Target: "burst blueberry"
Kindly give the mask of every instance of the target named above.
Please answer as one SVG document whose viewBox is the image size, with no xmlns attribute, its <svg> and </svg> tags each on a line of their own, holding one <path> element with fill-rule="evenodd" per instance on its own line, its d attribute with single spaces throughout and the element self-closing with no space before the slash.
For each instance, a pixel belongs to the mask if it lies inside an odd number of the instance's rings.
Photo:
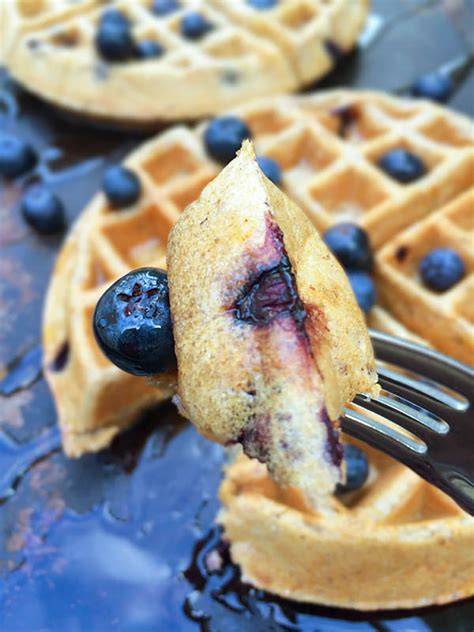
<svg viewBox="0 0 474 632">
<path fill-rule="evenodd" d="M 151 59 L 159 57 L 163 54 L 164 48 L 157 42 L 153 40 L 143 40 L 136 44 L 136 55 L 141 59 Z"/>
<path fill-rule="evenodd" d="M 369 473 L 369 464 L 366 454 L 359 448 L 350 444 L 345 444 L 343 447 L 344 457 L 346 468 L 346 483 L 337 485 L 336 494 L 338 495 L 359 489 L 364 485 L 367 480 Z"/>
<path fill-rule="evenodd" d="M 368 235 L 360 226 L 348 222 L 337 224 L 331 227 L 324 233 L 323 238 L 328 247 L 340 262 L 342 266 L 347 269 L 371 272 L 373 265 L 373 255 Z"/>
<path fill-rule="evenodd" d="M 411 89 L 413 96 L 424 98 L 443 103 L 447 101 L 452 94 L 453 86 L 451 80 L 447 74 L 439 72 L 431 72 L 420 77 L 415 81 Z"/>
<path fill-rule="evenodd" d="M 93 328 L 98 344 L 106 356 L 121 369 L 134 375 L 152 375 L 176 369 L 176 362 L 169 302 L 168 282 L 166 272 L 156 268 L 140 268 L 125 275 L 111 286 L 98 301 L 93 318 Z"/>
<path fill-rule="evenodd" d="M 0 136 L 0 175 L 10 179 L 17 177 L 26 173 L 33 168 L 37 161 L 36 154 L 30 145 L 21 139 L 12 134 L 2 133 Z"/>
<path fill-rule="evenodd" d="M 134 172 L 127 168 L 122 166 L 117 165 L 108 168 L 105 172 L 102 182 L 102 188 L 109 202 L 113 208 L 123 208 L 134 204 L 140 196 L 141 192 L 141 187 L 140 180 Z"/>
<path fill-rule="evenodd" d="M 65 225 L 65 216 L 63 204 L 59 198 L 49 189 L 45 185 L 37 184 L 28 188 L 24 194 L 21 201 L 21 211 L 26 222 L 35 229 L 38 233 L 46 235 L 55 233 L 61 231 Z"/>
<path fill-rule="evenodd" d="M 265 10 L 273 8 L 278 4 L 278 0 L 247 0 L 247 4 L 256 9 L 261 10 Z"/>
<path fill-rule="evenodd" d="M 188 39 L 194 40 L 198 40 L 205 36 L 213 27 L 211 23 L 202 15 L 196 12 L 191 12 L 184 15 L 181 21 L 181 34 Z"/>
<path fill-rule="evenodd" d="M 362 311 L 367 314 L 369 313 L 375 303 L 376 297 L 376 292 L 374 283 L 370 275 L 365 272 L 355 271 L 348 271 L 348 277 L 357 302 Z"/>
<path fill-rule="evenodd" d="M 459 254 L 453 250 L 448 248 L 435 248 L 420 261 L 419 268 L 420 275 L 424 284 L 429 288 L 435 291 L 440 292 L 448 290 L 461 280 L 465 274 L 465 266 L 463 261 Z"/>
<path fill-rule="evenodd" d="M 246 139 L 251 138 L 251 133 L 244 121 L 234 116 L 222 116 L 214 119 L 209 123 L 204 135 L 204 139 L 208 152 L 212 158 L 221 163 L 226 164 L 234 158 L 242 143 Z"/>
<path fill-rule="evenodd" d="M 265 156 L 258 156 L 257 159 L 260 168 L 266 177 L 273 182 L 277 186 L 281 184 L 282 176 L 280 167 L 277 161 Z"/>
<path fill-rule="evenodd" d="M 158 16 L 163 16 L 168 15 L 180 9 L 180 3 L 176 0 L 153 0 L 151 7 L 151 12 Z"/>
<path fill-rule="evenodd" d="M 98 30 L 95 39 L 96 48 L 100 55 L 106 60 L 112 62 L 124 61 L 133 57 L 135 52 L 135 44 L 132 36 L 130 22 L 123 14 L 116 10 L 111 10 L 104 13 L 100 21 Z"/>
<path fill-rule="evenodd" d="M 422 177 L 426 172 L 426 168 L 422 160 L 412 153 L 402 148 L 396 148 L 383 155 L 378 161 L 378 165 L 385 173 L 401 183 L 407 184 L 415 181 Z"/>
</svg>

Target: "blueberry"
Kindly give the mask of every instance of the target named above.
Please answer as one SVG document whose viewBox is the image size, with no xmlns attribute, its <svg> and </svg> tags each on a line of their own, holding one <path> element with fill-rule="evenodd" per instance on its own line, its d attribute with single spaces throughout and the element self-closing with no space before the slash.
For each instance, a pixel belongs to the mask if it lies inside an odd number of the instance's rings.
<svg viewBox="0 0 474 632">
<path fill-rule="evenodd" d="M 11 134 L 3 133 L 0 136 L 0 175 L 10 179 L 24 174 L 34 167 L 37 161 L 36 154 L 29 144 Z"/>
<path fill-rule="evenodd" d="M 176 364 L 169 300 L 167 273 L 157 268 L 141 268 L 130 272 L 113 284 L 102 296 L 97 303 L 93 319 L 93 327 L 96 340 L 106 356 L 121 369 L 134 375 L 152 375 L 174 369 Z"/>
<path fill-rule="evenodd" d="M 246 139 L 251 138 L 251 133 L 245 122 L 238 118 L 233 116 L 223 116 L 213 119 L 209 124 L 204 135 L 204 140 L 209 154 L 217 161 L 226 164 L 234 158 L 242 143 Z"/>
<path fill-rule="evenodd" d="M 336 494 L 338 495 L 361 488 L 367 480 L 369 472 L 369 466 L 367 456 L 362 450 L 355 446 L 350 444 L 343 444 L 344 458 L 346 465 L 346 483 L 337 485 Z"/>
<path fill-rule="evenodd" d="M 102 188 L 109 202 L 113 208 L 121 208 L 129 206 L 137 201 L 141 192 L 141 186 L 140 181 L 134 172 L 122 166 L 112 166 L 105 171 L 102 182 Z"/>
<path fill-rule="evenodd" d="M 131 32 L 130 24 L 127 18 L 118 11 L 114 10 L 110 10 L 104 14 L 100 22 L 98 30 L 95 39 L 95 44 L 98 51 L 101 56 L 108 61 L 123 61 L 134 57 L 135 46 Z"/>
<path fill-rule="evenodd" d="M 323 236 L 323 240 L 345 269 L 364 271 L 370 272 L 373 267 L 373 256 L 368 235 L 363 229 L 355 224 L 349 223 L 341 223 L 333 226 L 327 230 Z"/>
<path fill-rule="evenodd" d="M 181 33 L 187 38 L 193 40 L 199 40 L 209 32 L 213 28 L 212 24 L 208 22 L 204 16 L 196 12 L 185 14 L 181 21 Z"/>
<path fill-rule="evenodd" d="M 422 160 L 415 155 L 401 148 L 397 148 L 388 152 L 381 157 L 378 162 L 378 166 L 386 173 L 393 178 L 402 183 L 410 183 L 418 179 L 426 173 L 426 168 Z"/>
<path fill-rule="evenodd" d="M 279 164 L 274 160 L 268 157 L 262 156 L 258 156 L 257 159 L 258 164 L 264 175 L 276 185 L 280 185 L 282 178 L 281 170 Z"/>
<path fill-rule="evenodd" d="M 61 231 L 65 225 L 65 216 L 63 204 L 60 199 L 45 186 L 40 184 L 36 184 L 28 188 L 24 194 L 21 201 L 21 210 L 25 220 L 38 232 L 42 234 L 52 234 Z"/>
<path fill-rule="evenodd" d="M 154 14 L 159 16 L 163 16 L 167 15 L 176 11 L 180 8 L 179 2 L 176 0 L 153 0 L 152 7 L 151 5 L 151 10 Z"/>
<path fill-rule="evenodd" d="M 454 250 L 447 248 L 436 248 L 429 253 L 420 261 L 419 268 L 420 276 L 427 287 L 435 291 L 446 291 L 455 285 L 458 281 L 462 279 L 465 273 L 465 266 L 463 261 L 459 255 Z"/>
<path fill-rule="evenodd" d="M 348 271 L 348 278 L 355 296 L 358 304 L 364 313 L 369 313 L 375 302 L 376 296 L 375 286 L 371 277 L 366 272 L 354 271 Z"/>
<path fill-rule="evenodd" d="M 278 2 L 278 0 L 247 0 L 247 4 L 254 8 L 259 10 L 263 10 L 270 9 L 276 6 Z"/>
<path fill-rule="evenodd" d="M 413 96 L 429 99 L 440 102 L 446 102 L 451 95 L 453 88 L 451 80 L 445 73 L 437 72 L 432 72 L 419 77 L 414 83 L 411 89 Z"/>
<path fill-rule="evenodd" d="M 158 57 L 162 55 L 165 49 L 157 42 L 153 40 L 143 40 L 136 45 L 136 54 L 139 58 L 144 59 L 150 59 Z"/>
<path fill-rule="evenodd" d="M 101 15 L 99 24 L 100 26 L 106 23 L 114 23 L 125 28 L 130 28 L 130 21 L 126 15 L 120 11 L 112 8 L 105 11 Z"/>
</svg>

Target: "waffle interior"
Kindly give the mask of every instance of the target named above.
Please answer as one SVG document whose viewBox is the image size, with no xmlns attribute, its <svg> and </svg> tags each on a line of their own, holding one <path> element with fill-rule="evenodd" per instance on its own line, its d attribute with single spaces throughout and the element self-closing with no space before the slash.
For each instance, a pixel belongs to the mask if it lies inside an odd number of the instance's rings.
<svg viewBox="0 0 474 632">
<path fill-rule="evenodd" d="M 212 114 L 254 97 L 289 92 L 322 76 L 332 68 L 338 54 L 349 51 L 354 45 L 368 12 L 368 0 L 286 0 L 278 2 L 274 8 L 259 11 L 243 0 L 180 0 L 180 9 L 160 17 L 151 11 L 152 0 L 113 0 L 107 3 L 123 12 L 130 19 L 134 41 L 152 40 L 164 47 L 164 54 L 154 59 L 106 64 L 96 53 L 94 41 L 103 6 L 100 0 L 79 0 L 72 4 L 64 0 L 13 0 L 4 9 L 3 19 L 4 59 L 12 75 L 34 92 L 58 105 L 89 115 L 132 122 L 147 122 L 166 119 L 196 118 Z M 180 32 L 180 19 L 190 11 L 197 11 L 213 26 L 209 33 L 197 40 L 186 39 Z"/>
<path fill-rule="evenodd" d="M 414 326 L 410 319 L 385 305 L 385 272 L 398 269 L 386 254 L 403 229 L 422 218 L 435 222 L 445 212 L 457 218 L 453 225 L 466 227 L 457 209 L 472 186 L 472 121 L 429 103 L 408 101 L 368 92 L 334 91 L 312 96 L 272 98 L 259 101 L 234 111 L 245 119 L 252 132 L 257 153 L 275 158 L 282 168 L 282 187 L 308 214 L 319 230 L 347 218 L 360 222 L 368 230 L 380 262 L 379 293 L 384 304 L 374 309 L 368 322 L 392 333 L 416 334 L 436 347 L 437 339 L 426 329 Z M 134 207 L 120 211 L 111 210 L 102 194 L 97 195 L 80 217 L 67 242 L 54 272 L 45 313 L 45 372 L 55 395 L 66 451 L 72 455 L 103 448 L 120 429 L 130 423 L 142 409 L 169 396 L 170 387 L 161 391 L 148 388 L 143 380 L 126 375 L 107 362 L 98 349 L 92 334 L 91 315 L 98 297 L 116 279 L 133 268 L 145 265 L 164 266 L 167 233 L 181 212 L 222 168 L 207 156 L 202 137 L 206 123 L 196 127 L 176 126 L 154 137 L 131 154 L 126 163 L 139 175 L 144 193 Z M 373 163 L 382 152 L 401 145 L 409 146 L 431 166 L 427 174 L 414 184 L 400 185 L 387 176 Z M 465 318 L 472 338 L 472 322 L 468 318 L 472 286 L 469 280 L 452 291 L 453 300 Z M 442 330 L 455 334 L 457 317 L 454 313 Z M 421 294 L 410 297 L 407 306 L 418 304 Z M 438 312 L 437 304 L 427 303 L 426 309 Z M 397 286 L 400 292 L 406 284 L 404 278 Z M 448 233 L 437 231 L 443 239 Z"/>
<path fill-rule="evenodd" d="M 232 558 L 242 569 L 243 579 L 262 589 L 296 600 L 361 610 L 410 608 L 448 602 L 474 594 L 474 519 L 466 514 L 448 497 L 407 468 L 367 445 L 359 444 L 368 456 L 370 467 L 369 479 L 359 490 L 332 497 L 332 507 L 323 513 L 317 513 L 309 507 L 300 491 L 293 488 L 282 489 L 271 480 L 262 464 L 242 456 L 228 467 L 220 491 L 223 507 L 218 517 L 226 538 L 230 540 Z"/>
</svg>

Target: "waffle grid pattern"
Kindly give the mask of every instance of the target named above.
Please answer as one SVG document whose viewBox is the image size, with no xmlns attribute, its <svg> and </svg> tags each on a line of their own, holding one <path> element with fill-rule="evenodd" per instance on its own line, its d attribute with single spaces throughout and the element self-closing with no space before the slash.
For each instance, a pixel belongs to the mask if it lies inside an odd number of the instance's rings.
<svg viewBox="0 0 474 632">
<path fill-rule="evenodd" d="M 243 578 L 259 588 L 298 600 L 365 610 L 419 606 L 450 601 L 474 593 L 471 544 L 474 538 L 474 520 L 466 514 L 448 497 L 408 469 L 382 453 L 351 440 L 355 444 L 361 446 L 368 457 L 370 468 L 368 480 L 359 490 L 331 497 L 329 506 L 316 513 L 306 502 L 302 493 L 294 488 L 281 489 L 271 480 L 262 464 L 241 455 L 229 466 L 219 492 L 223 507 L 218 516 L 218 521 L 224 528 L 226 537 L 230 540 L 233 560 L 241 566 Z M 357 582 L 347 582 L 347 577 L 357 577 Z M 427 564 L 433 577 L 426 573 Z"/>
<path fill-rule="evenodd" d="M 271 10 L 258 11 L 243 0 L 181 0 L 179 10 L 164 16 L 157 16 L 151 10 L 152 0 L 114 0 L 105 6 L 121 10 L 130 20 L 135 41 L 151 38 L 164 48 L 164 54 L 155 59 L 129 61 L 110 65 L 101 61 L 95 50 L 94 39 L 104 6 L 97 0 L 84 0 L 71 4 L 62 0 L 15 0 L 4 12 L 5 59 L 13 75 L 34 91 L 60 105 L 89 115 L 139 123 L 162 119 L 193 118 L 214 113 L 255 96 L 292 91 L 326 73 L 336 62 L 326 43 L 334 41 L 336 48 L 348 51 L 354 44 L 367 12 L 368 2 L 362 0 L 282 0 Z M 180 32 L 181 18 L 191 11 L 198 11 L 213 27 L 199 40 L 186 39 Z M 69 83 L 67 75 L 76 73 L 75 84 Z M 39 69 L 50 72 L 39 81 Z M 174 85 L 175 99 L 164 90 L 172 90 Z M 181 82 L 186 82 L 186 93 L 181 90 Z M 137 94 L 131 95 L 129 85 Z M 142 108 L 133 107 L 137 102 Z"/>
<path fill-rule="evenodd" d="M 470 200 L 465 192 L 472 183 L 472 126 L 468 120 L 427 103 L 407 102 L 373 93 L 337 91 L 316 96 L 271 98 L 236 110 L 246 121 L 251 129 L 258 154 L 270 156 L 278 161 L 283 171 L 282 189 L 301 205 L 320 230 L 343 219 L 355 219 L 367 228 L 377 249 L 397 238 L 401 230 L 423 216 L 436 219 L 447 203 L 447 214 L 456 222 L 458 232 L 465 229 L 466 217 L 457 210 L 459 200 Z M 181 212 L 217 174 L 221 167 L 207 157 L 202 137 L 206 126 L 205 122 L 196 128 L 175 126 L 142 145 L 125 163 L 140 176 L 143 192 L 136 206 L 120 211 L 111 211 L 102 193 L 96 196 L 78 222 L 69 240 L 72 245 L 67 259 L 72 271 L 65 282 L 61 261 L 54 276 L 46 311 L 45 326 L 56 321 L 57 303 L 67 304 L 53 334 L 46 337 L 46 370 L 66 426 L 77 423 L 85 433 L 108 425 L 120 412 L 124 400 L 136 411 L 164 398 L 164 393 L 146 388 L 143 380 L 126 375 L 108 363 L 97 348 L 91 329 L 91 316 L 97 299 L 110 283 L 133 268 L 145 265 L 165 266 L 165 249 L 169 230 Z M 429 173 L 414 184 L 400 185 L 381 172 L 374 162 L 383 151 L 399 146 L 401 142 L 415 150 L 430 167 Z M 430 341 L 429 332 L 421 331 L 408 319 L 391 315 L 382 307 L 377 307 L 372 316 L 372 325 L 393 332 L 416 332 Z M 472 319 L 469 310 L 472 281 L 468 280 L 452 293 L 458 314 Z M 66 338 L 70 346 L 70 360 L 64 371 L 57 373 L 48 368 Z M 68 398 L 67 410 L 61 411 L 61 405 L 67 403 L 62 391 L 72 378 L 79 385 L 77 399 L 89 402 L 87 411 L 77 412 L 78 403 L 73 396 Z M 395 268 L 393 260 L 383 254 L 384 270 Z M 126 387 L 129 391 L 128 397 L 110 399 L 110 393 L 122 393 Z M 436 301 L 428 307 L 438 315 L 439 307 Z M 67 287 L 60 297 L 57 289 L 62 283 Z M 132 387 L 137 394 L 136 401 L 129 395 Z"/>
</svg>

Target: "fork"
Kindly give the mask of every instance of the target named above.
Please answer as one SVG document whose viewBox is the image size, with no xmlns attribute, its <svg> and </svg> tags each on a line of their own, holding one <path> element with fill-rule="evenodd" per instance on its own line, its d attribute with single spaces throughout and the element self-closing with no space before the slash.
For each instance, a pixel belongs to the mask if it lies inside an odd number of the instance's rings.
<svg viewBox="0 0 474 632">
<path fill-rule="evenodd" d="M 445 355 L 407 340 L 391 336 L 371 329 L 370 334 L 377 360 L 377 369 L 382 390 L 379 398 L 371 398 L 363 394 L 357 395 L 352 404 L 345 408 L 341 421 L 342 429 L 348 434 L 388 454 L 411 469 L 449 495 L 456 503 L 470 514 L 474 516 L 474 370 Z"/>
</svg>

